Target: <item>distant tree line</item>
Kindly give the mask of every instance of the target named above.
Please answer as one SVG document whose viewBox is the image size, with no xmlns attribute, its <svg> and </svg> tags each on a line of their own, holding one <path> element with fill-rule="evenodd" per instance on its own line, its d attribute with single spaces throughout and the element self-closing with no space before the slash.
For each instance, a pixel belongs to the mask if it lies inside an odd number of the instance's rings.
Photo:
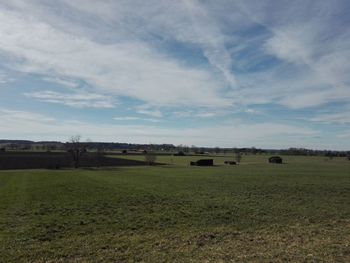
<svg viewBox="0 0 350 263">
<path fill-rule="evenodd" d="M 241 155 L 250 154 L 270 154 L 291 155 L 340 157 L 350 157 L 350 151 L 319 150 L 315 150 L 303 148 L 275 149 L 262 149 L 254 147 L 247 147 L 241 148 L 233 147 L 229 148 L 213 147 L 198 147 L 193 145 L 189 146 L 181 144 L 176 146 L 172 144 L 137 144 L 113 142 L 81 142 L 82 146 L 88 151 L 106 151 L 123 150 L 130 151 L 175 153 L 182 152 L 185 154 L 230 154 L 239 152 Z M 67 151 L 67 143 L 52 141 L 40 141 L 36 142 L 27 140 L 0 140 L 0 148 L 2 151 L 7 150 L 29 150 L 52 151 L 58 150 Z"/>
</svg>

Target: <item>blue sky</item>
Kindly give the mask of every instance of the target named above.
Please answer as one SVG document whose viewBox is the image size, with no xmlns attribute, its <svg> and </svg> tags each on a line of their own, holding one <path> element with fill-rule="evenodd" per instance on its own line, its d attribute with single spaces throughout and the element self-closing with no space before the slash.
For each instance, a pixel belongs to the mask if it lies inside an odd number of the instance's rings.
<svg viewBox="0 0 350 263">
<path fill-rule="evenodd" d="M 77 134 L 95 141 L 113 141 L 137 143 L 169 143 L 201 146 L 282 148 L 297 147 L 350 150 L 350 2 L 345 0 L 319 1 L 294 0 L 254 1 L 200 1 L 196 0 L 166 1 L 56 0 L 0 0 L 0 138 L 8 139 L 59 140 L 65 141 L 71 136 Z"/>
</svg>

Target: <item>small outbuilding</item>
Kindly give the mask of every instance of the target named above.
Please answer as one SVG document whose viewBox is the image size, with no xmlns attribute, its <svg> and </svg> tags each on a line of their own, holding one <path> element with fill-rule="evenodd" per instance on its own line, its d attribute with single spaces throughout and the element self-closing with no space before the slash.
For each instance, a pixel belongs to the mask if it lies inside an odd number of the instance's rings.
<svg viewBox="0 0 350 263">
<path fill-rule="evenodd" d="M 283 164 L 282 163 L 282 158 L 278 156 L 273 156 L 268 159 L 269 163 Z"/>
<path fill-rule="evenodd" d="M 202 159 L 198 160 L 194 162 L 190 162 L 190 165 L 203 166 L 211 166 L 215 165 L 213 163 L 213 159 Z"/>
</svg>

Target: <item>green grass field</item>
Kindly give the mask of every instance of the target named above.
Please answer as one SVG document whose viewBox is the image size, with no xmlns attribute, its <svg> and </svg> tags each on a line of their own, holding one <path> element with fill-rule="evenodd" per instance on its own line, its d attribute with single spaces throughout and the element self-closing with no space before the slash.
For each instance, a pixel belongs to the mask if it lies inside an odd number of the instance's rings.
<svg viewBox="0 0 350 263">
<path fill-rule="evenodd" d="M 0 171 L 0 262 L 174 262 L 350 262 L 350 161 L 338 158 L 328 161 L 320 157 L 304 157 L 284 156 L 284 165 L 273 165 L 266 162 L 267 156 L 243 156 L 242 164 L 237 166 L 221 166 L 226 157 L 215 157 L 216 167 L 188 167 L 189 161 L 199 159 L 195 157 L 178 157 L 162 156 L 156 161 L 173 164 L 154 167 L 131 167 L 103 169 Z M 126 158 L 143 158 L 140 156 L 129 156 Z"/>
</svg>

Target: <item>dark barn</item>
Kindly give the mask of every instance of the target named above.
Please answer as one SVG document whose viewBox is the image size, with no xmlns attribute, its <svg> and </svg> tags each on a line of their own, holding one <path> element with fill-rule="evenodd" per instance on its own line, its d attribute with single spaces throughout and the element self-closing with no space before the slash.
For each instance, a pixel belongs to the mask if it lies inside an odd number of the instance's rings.
<svg viewBox="0 0 350 263">
<path fill-rule="evenodd" d="M 282 158 L 278 156 L 273 156 L 268 159 L 269 163 L 273 163 L 282 164 Z"/>
<path fill-rule="evenodd" d="M 213 159 L 201 159 L 199 160 L 195 161 L 197 162 L 193 162 L 189 163 L 192 165 L 203 166 L 213 166 Z"/>
</svg>

